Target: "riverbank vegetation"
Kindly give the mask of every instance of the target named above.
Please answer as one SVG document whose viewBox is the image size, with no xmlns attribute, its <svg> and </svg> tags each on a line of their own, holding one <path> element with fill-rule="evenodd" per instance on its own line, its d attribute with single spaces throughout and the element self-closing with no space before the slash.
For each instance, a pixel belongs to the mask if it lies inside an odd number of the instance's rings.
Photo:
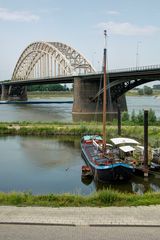
<svg viewBox="0 0 160 240">
<path fill-rule="evenodd" d="M 66 84 L 62 85 L 63 84 L 43 84 L 41 85 L 35 85 L 27 86 L 27 91 L 30 92 L 36 91 L 37 92 L 43 92 L 58 91 L 62 91 L 60 92 L 65 91 L 69 91 L 69 89 Z"/>
<path fill-rule="evenodd" d="M 33 195 L 30 193 L 15 193 L 17 192 L 6 193 L 0 192 L 0 205 L 5 205 L 26 206 L 37 206 L 60 207 L 83 207 L 87 206 L 96 207 L 119 206 L 135 206 L 146 205 L 144 206 L 160 204 L 160 193 L 149 192 L 142 195 L 138 195 L 131 193 L 123 193 L 110 189 L 105 189 L 107 190 L 102 190 L 94 193 L 88 196 L 73 194 L 66 193 L 64 194 L 59 194 L 37 195 Z"/>
<path fill-rule="evenodd" d="M 152 87 L 145 86 L 142 88 L 135 88 L 131 90 L 126 93 L 127 96 L 160 96 L 160 87 L 159 87 L 160 85 L 155 85 Z"/>
<path fill-rule="evenodd" d="M 144 111 L 141 110 L 137 113 L 136 114 L 134 110 L 133 110 L 131 114 L 130 114 L 127 112 L 123 112 L 122 115 L 122 123 L 125 125 L 143 125 L 144 123 Z M 150 109 L 148 111 L 148 122 L 150 126 L 156 125 L 160 125 L 160 119 L 157 118 L 154 110 Z"/>
<path fill-rule="evenodd" d="M 50 98 L 67 97 L 73 97 L 73 91 L 29 91 L 31 92 L 27 92 L 28 99 L 33 98 L 31 99 L 36 98 L 34 99 L 41 98 L 39 99 L 44 98 L 48 98 L 46 99 Z"/>
<path fill-rule="evenodd" d="M 101 134 L 102 130 L 102 127 L 100 123 L 91 122 L 89 123 L 84 122 L 76 123 L 68 123 L 52 122 L 48 123 L 34 122 L 14 122 L 10 123 L 4 122 L 5 123 L 0 123 L 0 136 L 12 135 L 29 136 L 54 136 L 58 135 L 69 136 L 76 136 L 80 138 L 82 135 L 87 134 Z M 129 137 L 134 138 L 142 142 L 143 144 L 143 126 L 136 124 L 131 125 L 126 125 L 126 122 L 123 122 L 122 125 L 121 132 L 122 132 L 121 136 Z M 156 125 L 154 126 L 149 126 L 149 134 L 148 132 L 149 138 L 149 144 L 153 147 L 160 147 L 160 125 Z M 107 138 L 109 139 L 113 137 L 117 136 L 118 130 L 116 121 L 112 121 L 114 122 L 108 122 L 107 125 Z"/>
<path fill-rule="evenodd" d="M 69 89 L 66 84 L 62 85 L 63 84 L 45 84 L 43 85 L 36 85 L 28 86 L 27 89 L 27 94 L 28 98 L 46 98 L 63 97 L 73 97 L 73 89 L 71 88 Z"/>
</svg>

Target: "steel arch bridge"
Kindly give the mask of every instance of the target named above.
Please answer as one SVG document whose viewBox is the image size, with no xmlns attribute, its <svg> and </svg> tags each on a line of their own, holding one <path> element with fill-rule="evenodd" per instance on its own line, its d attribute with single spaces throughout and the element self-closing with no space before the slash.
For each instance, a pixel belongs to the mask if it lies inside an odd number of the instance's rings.
<svg viewBox="0 0 160 240">
<path fill-rule="evenodd" d="M 77 74 L 81 73 L 83 74 L 92 73 L 96 72 L 94 68 L 85 57 L 81 54 L 75 49 L 63 43 L 57 42 L 34 42 L 29 45 L 23 52 L 19 58 L 17 63 L 14 69 L 12 77 L 12 81 L 32 79 L 42 78 L 49 77 L 63 76 Z"/>
</svg>

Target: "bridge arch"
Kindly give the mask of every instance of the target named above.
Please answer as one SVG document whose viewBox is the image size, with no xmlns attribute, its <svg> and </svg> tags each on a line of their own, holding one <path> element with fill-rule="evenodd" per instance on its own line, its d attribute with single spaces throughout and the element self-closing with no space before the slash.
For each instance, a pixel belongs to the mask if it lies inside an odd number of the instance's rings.
<svg viewBox="0 0 160 240">
<path fill-rule="evenodd" d="M 60 76 L 65 75 L 69 75 L 82 73 L 83 74 L 96 72 L 90 62 L 81 54 L 75 49 L 70 46 L 63 43 L 57 42 L 34 42 L 29 45 L 22 53 L 18 60 L 13 72 L 12 76 L 12 80 L 24 80 L 37 78 L 52 77 Z"/>
</svg>

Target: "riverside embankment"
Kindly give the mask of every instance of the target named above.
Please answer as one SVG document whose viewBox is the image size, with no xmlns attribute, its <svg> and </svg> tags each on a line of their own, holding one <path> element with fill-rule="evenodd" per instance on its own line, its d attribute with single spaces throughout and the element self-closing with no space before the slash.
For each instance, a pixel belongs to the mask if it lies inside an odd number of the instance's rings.
<svg viewBox="0 0 160 240">
<path fill-rule="evenodd" d="M 87 133 L 94 134 L 101 134 L 102 129 L 101 124 L 92 122 L 90 123 L 81 122 L 79 123 L 67 123 L 51 122 L 47 123 L 35 122 L 12 122 L 10 123 L 6 122 L 2 123 L 1 121 L 0 126 L 0 135 L 8 135 L 35 136 L 46 136 L 59 135 L 63 135 L 82 136 L 82 135 Z M 132 137 L 135 138 L 140 141 L 143 142 L 143 126 L 135 125 L 125 125 L 123 126 L 122 127 L 122 136 Z M 153 147 L 159 147 L 160 145 L 160 126 L 156 125 L 158 126 L 149 126 L 149 144 Z M 117 132 L 118 132 L 116 123 L 108 123 L 107 126 L 107 136 L 108 140 L 109 138 L 117 136 Z M 113 124 L 115 125 L 110 125 Z"/>
</svg>

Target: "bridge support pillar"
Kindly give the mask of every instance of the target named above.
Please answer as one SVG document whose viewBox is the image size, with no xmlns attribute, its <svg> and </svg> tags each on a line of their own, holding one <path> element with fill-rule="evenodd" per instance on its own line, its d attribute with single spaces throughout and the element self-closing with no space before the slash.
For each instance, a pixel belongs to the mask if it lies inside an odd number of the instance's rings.
<svg viewBox="0 0 160 240">
<path fill-rule="evenodd" d="M 20 86 L 6 85 L 2 84 L 1 87 L 1 100 L 6 101 L 4 100 L 13 101 L 26 101 L 27 99 L 27 87 L 25 86 Z"/>
<path fill-rule="evenodd" d="M 84 120 L 85 121 L 94 121 L 96 116 L 98 119 L 101 114 L 102 116 L 102 106 L 100 106 L 98 107 L 96 102 L 91 101 L 91 99 L 95 96 L 99 89 L 99 81 L 91 80 L 92 79 L 88 80 L 88 81 L 80 77 L 75 77 L 74 82 L 74 100 L 73 104 L 72 111 L 73 120 L 78 121 Z"/>
<path fill-rule="evenodd" d="M 9 93 L 8 100 L 11 101 L 26 101 L 27 99 L 27 87 L 25 86 L 21 86 L 13 85 L 9 87 Z"/>
<path fill-rule="evenodd" d="M 9 97 L 8 93 L 9 95 L 9 86 L 7 85 L 2 84 L 1 87 L 1 100 L 3 101 L 8 100 L 8 95 Z"/>
<path fill-rule="evenodd" d="M 75 77 L 74 82 L 74 99 L 73 103 L 72 112 L 73 120 L 76 121 L 89 121 L 102 120 L 102 112 L 103 106 L 102 99 L 102 97 L 98 104 L 98 102 L 93 102 L 92 99 L 97 93 L 99 90 L 100 80 L 91 80 L 91 79 L 87 81 L 86 79 L 79 77 Z M 107 120 L 112 120 L 118 118 L 118 104 L 119 104 L 121 111 L 127 111 L 127 107 L 126 102 L 125 95 L 124 95 L 119 98 L 117 102 L 116 101 L 112 102 L 112 100 L 108 98 L 107 107 Z"/>
</svg>

